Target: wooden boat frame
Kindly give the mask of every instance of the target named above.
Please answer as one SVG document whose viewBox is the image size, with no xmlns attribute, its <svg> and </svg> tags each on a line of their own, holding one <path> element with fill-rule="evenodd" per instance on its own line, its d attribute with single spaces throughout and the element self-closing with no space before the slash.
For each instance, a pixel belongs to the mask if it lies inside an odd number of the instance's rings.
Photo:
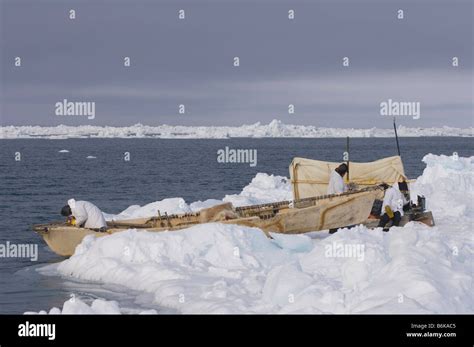
<svg viewBox="0 0 474 347">
<path fill-rule="evenodd" d="M 375 199 L 380 199 L 383 195 L 383 189 L 379 185 L 340 194 L 325 195 L 291 201 L 282 201 L 264 204 L 239 207 L 233 207 L 231 203 L 226 203 L 202 210 L 196 213 L 176 214 L 171 215 L 158 213 L 155 217 L 107 222 L 107 230 L 103 232 L 97 230 L 72 226 L 62 222 L 34 225 L 33 230 L 40 235 L 54 252 L 62 256 L 71 256 L 77 247 L 87 235 L 93 235 L 99 237 L 133 228 L 153 232 L 178 230 L 200 224 L 217 222 L 227 224 L 234 224 L 260 228 L 270 237 L 270 232 L 292 234 L 338 228 L 350 225 L 366 223 Z"/>
</svg>

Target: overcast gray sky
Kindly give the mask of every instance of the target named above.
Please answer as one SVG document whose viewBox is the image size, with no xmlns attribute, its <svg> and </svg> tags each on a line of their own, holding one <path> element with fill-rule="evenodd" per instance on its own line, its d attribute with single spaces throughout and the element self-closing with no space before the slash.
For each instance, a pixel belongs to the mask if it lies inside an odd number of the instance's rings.
<svg viewBox="0 0 474 347">
<path fill-rule="evenodd" d="M 421 102 L 421 118 L 399 117 L 398 123 L 409 126 L 444 126 L 466 127 L 473 125 L 473 1 L 264 1 L 131 1 L 83 1 L 1 0 L 1 125 L 54 125 L 61 124 L 130 125 L 134 124 L 235 125 L 279 119 L 286 123 L 334 127 L 391 127 L 391 119 L 380 115 L 380 102 L 387 100 Z M 82 117 L 55 116 L 55 103 L 64 99 L 71 101 L 95 101 L 96 117 L 92 120 Z M 123 59 L 128 55 L 131 59 L 131 67 L 123 67 Z M 14 57 L 22 57 L 22 67 L 14 67 Z M 178 9 L 185 9 L 186 19 L 178 20 Z M 350 60 L 350 67 L 342 67 L 342 59 L 346 55 Z M 185 104 L 186 114 L 178 114 L 178 104 Z M 404 9 L 404 20 L 397 19 L 397 9 Z M 76 10 L 76 19 L 69 20 L 69 9 Z M 459 57 L 459 67 L 452 67 L 452 57 Z M 295 104 L 295 114 L 288 114 L 288 104 Z M 289 9 L 295 10 L 295 19 L 288 20 Z M 232 59 L 240 57 L 240 67 L 234 67 Z"/>
</svg>

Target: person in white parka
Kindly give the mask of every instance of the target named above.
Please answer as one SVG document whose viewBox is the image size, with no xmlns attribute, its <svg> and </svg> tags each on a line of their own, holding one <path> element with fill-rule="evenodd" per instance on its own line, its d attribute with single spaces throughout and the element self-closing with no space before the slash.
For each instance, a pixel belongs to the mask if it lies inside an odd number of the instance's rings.
<svg viewBox="0 0 474 347">
<path fill-rule="evenodd" d="M 337 168 L 331 172 L 327 190 L 327 194 L 338 194 L 346 192 L 348 188 L 344 181 L 343 177 L 347 173 L 348 169 L 347 165 L 344 163 L 340 165 Z"/>
<path fill-rule="evenodd" d="M 403 194 L 399 188 L 399 182 L 395 183 L 385 191 L 382 207 L 382 215 L 378 227 L 382 227 L 384 232 L 390 229 L 385 227 L 387 223 L 392 220 L 392 226 L 398 226 L 400 222 L 401 218 L 404 214 L 403 208 L 408 202 Z"/>
<path fill-rule="evenodd" d="M 105 231 L 107 225 L 104 217 L 101 210 L 93 204 L 87 201 L 75 201 L 74 199 L 70 199 L 64 207 L 62 208 L 61 213 L 64 216 L 68 217 L 68 221 L 70 221 L 70 224 L 74 225 L 78 227 L 83 227 L 93 229 L 99 229 Z"/>
</svg>

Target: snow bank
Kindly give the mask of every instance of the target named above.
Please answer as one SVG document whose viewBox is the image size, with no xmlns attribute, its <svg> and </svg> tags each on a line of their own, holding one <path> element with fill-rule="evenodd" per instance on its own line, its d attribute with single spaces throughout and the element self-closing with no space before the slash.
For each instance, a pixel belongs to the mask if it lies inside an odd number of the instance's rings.
<svg viewBox="0 0 474 347">
<path fill-rule="evenodd" d="M 422 175 L 417 180 L 413 187 L 414 191 L 429 197 L 427 201 L 427 208 L 433 211 L 434 214 L 445 217 L 454 217 L 458 218 L 465 217 L 474 218 L 473 205 L 474 198 L 473 194 L 474 180 L 474 157 L 466 158 L 454 156 L 437 155 L 429 154 L 422 159 L 427 165 Z"/>
<path fill-rule="evenodd" d="M 199 225 L 185 230 L 159 233 L 131 230 L 100 238 L 86 237 L 71 258 L 49 268 L 63 276 L 103 283 L 120 285 L 130 289 L 152 294 L 150 306 L 156 304 L 187 313 L 474 313 L 473 280 L 472 268 L 474 247 L 472 235 L 473 215 L 471 211 L 473 176 L 472 165 L 474 157 L 453 159 L 445 156 L 427 155 L 424 160 L 428 166 L 414 185 L 414 189 L 424 194 L 434 213 L 436 226 L 431 228 L 419 223 L 410 223 L 402 228 L 394 228 L 388 233 L 359 226 L 330 235 L 326 232 L 303 235 L 273 235 L 275 239 L 269 239 L 258 229 L 232 225 L 214 224 Z M 278 198 L 289 192 L 279 176 L 258 175 L 240 195 L 225 198 L 235 201 L 255 201 L 269 198 L 273 189 Z"/>
<path fill-rule="evenodd" d="M 165 212 L 169 214 L 182 213 L 187 213 L 192 212 L 191 208 L 187 205 L 184 199 L 180 198 L 168 198 L 163 200 L 154 202 L 143 206 L 135 205 L 129 206 L 128 208 L 116 215 L 104 213 L 106 220 L 117 220 L 130 219 L 150 217 L 153 216 L 157 216 L 159 210 L 163 215 Z"/>
<path fill-rule="evenodd" d="M 56 307 L 54 307 L 47 312 L 46 311 L 32 312 L 25 312 L 25 314 L 121 314 L 121 312 L 118 303 L 115 301 L 109 301 L 101 299 L 97 299 L 92 301 L 91 305 L 88 305 L 84 302 L 78 298 L 71 298 L 64 303 L 62 310 Z"/>
<path fill-rule="evenodd" d="M 355 137 L 393 137 L 393 129 L 383 129 L 323 128 L 311 126 L 285 124 L 278 120 L 274 120 L 267 124 L 262 124 L 258 122 L 254 124 L 235 127 L 225 126 L 172 126 L 168 125 L 150 126 L 139 124 L 126 127 L 96 126 L 87 125 L 79 126 L 71 126 L 61 125 L 53 127 L 29 126 L 6 126 L 0 127 L 0 139 L 31 138 L 63 139 L 70 138 L 218 138 L 241 137 L 296 137 L 300 138 Z M 460 136 L 469 137 L 473 136 L 473 128 L 454 128 L 445 126 L 440 128 L 411 128 L 399 125 L 398 135 L 404 137 L 437 136 Z"/>
<path fill-rule="evenodd" d="M 231 225 L 210 224 L 195 226 L 185 231 L 154 233 L 144 231 L 130 230 L 99 239 L 92 237 L 86 238 L 78 248 L 75 255 L 58 266 L 58 270 L 61 274 L 87 280 L 102 281 L 113 284 L 127 283 L 126 287 L 155 294 L 155 304 L 178 309 L 184 312 L 212 312 L 216 313 L 245 312 L 258 301 L 260 295 L 259 290 L 266 274 L 271 268 L 285 259 L 291 260 L 290 253 L 282 249 L 268 239 L 259 229 L 242 227 Z"/>
<path fill-rule="evenodd" d="M 231 202 L 235 206 L 241 206 L 255 204 L 261 204 L 274 201 L 290 200 L 292 196 L 291 186 L 287 177 L 270 175 L 262 173 L 258 173 L 251 183 L 244 188 L 240 194 L 230 195 L 226 195 L 223 200 L 210 199 L 205 201 L 194 202 L 188 205 L 183 198 L 169 198 L 151 203 L 143 206 L 135 205 L 130 206 L 125 210 L 116 215 L 112 214 L 104 213 L 105 220 L 117 220 L 141 218 L 156 216 L 158 210 L 162 213 L 174 214 L 196 212 L 204 208 L 210 207 L 227 202 Z"/>
<path fill-rule="evenodd" d="M 223 200 L 225 202 L 230 202 L 235 206 L 242 206 L 288 200 L 292 199 L 292 194 L 291 185 L 287 177 L 270 175 L 263 173 L 258 173 L 252 180 L 250 184 L 243 188 L 241 193 L 234 195 L 226 195 Z"/>
<path fill-rule="evenodd" d="M 54 307 L 47 312 L 43 310 L 38 312 L 25 312 L 25 314 L 93 314 L 120 314 L 124 313 L 116 301 L 109 301 L 101 299 L 96 299 L 92 301 L 90 305 L 89 305 L 77 297 L 72 297 L 71 299 L 67 300 L 64 304 L 62 309 Z M 145 311 L 136 312 L 139 314 L 157 314 L 156 310 L 143 310 Z"/>
</svg>

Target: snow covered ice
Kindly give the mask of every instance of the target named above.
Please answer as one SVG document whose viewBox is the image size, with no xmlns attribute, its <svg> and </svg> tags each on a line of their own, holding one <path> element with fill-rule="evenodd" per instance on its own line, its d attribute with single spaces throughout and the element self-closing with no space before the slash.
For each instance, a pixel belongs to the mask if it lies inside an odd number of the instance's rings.
<svg viewBox="0 0 474 347">
<path fill-rule="evenodd" d="M 210 199 L 203 201 L 194 202 L 188 205 L 183 198 L 169 198 L 154 202 L 143 206 L 133 205 L 116 215 L 112 214 L 104 213 L 106 220 L 120 220 L 142 218 L 156 216 L 158 210 L 163 213 L 174 214 L 196 212 L 202 209 L 214 206 L 226 202 L 230 202 L 235 206 L 242 206 L 266 203 L 277 201 L 288 200 L 292 198 L 292 193 L 289 181 L 286 177 L 270 175 L 262 173 L 258 173 L 249 185 L 244 188 L 240 194 L 226 195 L 222 200 Z"/>
<path fill-rule="evenodd" d="M 301 235 L 274 234 L 274 239 L 267 238 L 259 229 L 215 223 L 195 226 L 184 230 L 158 233 L 130 230 L 100 238 L 88 237 L 83 240 L 72 257 L 58 264 L 48 265 L 47 269 L 65 277 L 101 283 L 120 285 L 131 290 L 150 294 L 150 304 L 173 309 L 184 313 L 474 313 L 473 278 L 473 214 L 472 209 L 474 178 L 474 157 L 460 158 L 428 154 L 422 159 L 427 165 L 422 175 L 411 185 L 413 190 L 426 196 L 429 209 L 433 211 L 436 226 L 432 227 L 412 222 L 402 228 L 394 227 L 386 234 L 380 228 L 370 230 L 362 226 L 343 230 L 331 235 L 326 232 L 317 232 Z M 258 174 L 239 195 L 227 196 L 223 199 L 239 205 L 291 198 L 289 181 L 283 177 Z M 193 211 L 221 202 L 217 200 L 187 204 L 183 199 L 173 198 L 143 206 L 132 206 L 117 215 L 106 215 L 110 218 L 130 218 L 154 214 L 158 207 L 171 213 Z M 85 303 L 74 309 L 65 304 L 62 312 L 92 313 L 104 310 L 121 314 L 118 304 L 94 303 L 90 306 Z M 61 313 L 58 308 L 51 313 Z"/>
<path fill-rule="evenodd" d="M 102 299 L 96 299 L 92 301 L 90 305 L 85 302 L 79 298 L 73 297 L 65 302 L 62 309 L 54 307 L 47 312 L 43 310 L 39 312 L 25 312 L 25 314 L 51 314 L 55 315 L 62 314 L 119 314 L 126 313 L 119 305 L 117 301 L 110 301 Z M 155 314 L 158 312 L 153 309 L 149 310 L 139 310 L 131 313 L 142 314 Z"/>
<path fill-rule="evenodd" d="M 267 124 L 255 123 L 250 125 L 234 126 L 172 126 L 168 125 L 150 126 L 139 124 L 126 127 L 96 126 L 89 125 L 75 126 L 60 125 L 53 127 L 31 126 L 0 126 L 0 139 L 37 138 L 57 139 L 76 138 L 223 138 L 240 137 L 263 138 L 285 137 L 308 138 L 337 138 L 349 136 L 353 138 L 360 137 L 393 137 L 393 129 L 380 129 L 376 128 L 364 129 L 340 128 L 329 128 L 310 126 L 285 124 L 281 121 L 276 119 Z M 451 127 L 423 128 L 398 126 L 398 135 L 402 137 L 441 136 L 454 136 L 473 137 L 473 128 L 455 128 Z"/>
</svg>

